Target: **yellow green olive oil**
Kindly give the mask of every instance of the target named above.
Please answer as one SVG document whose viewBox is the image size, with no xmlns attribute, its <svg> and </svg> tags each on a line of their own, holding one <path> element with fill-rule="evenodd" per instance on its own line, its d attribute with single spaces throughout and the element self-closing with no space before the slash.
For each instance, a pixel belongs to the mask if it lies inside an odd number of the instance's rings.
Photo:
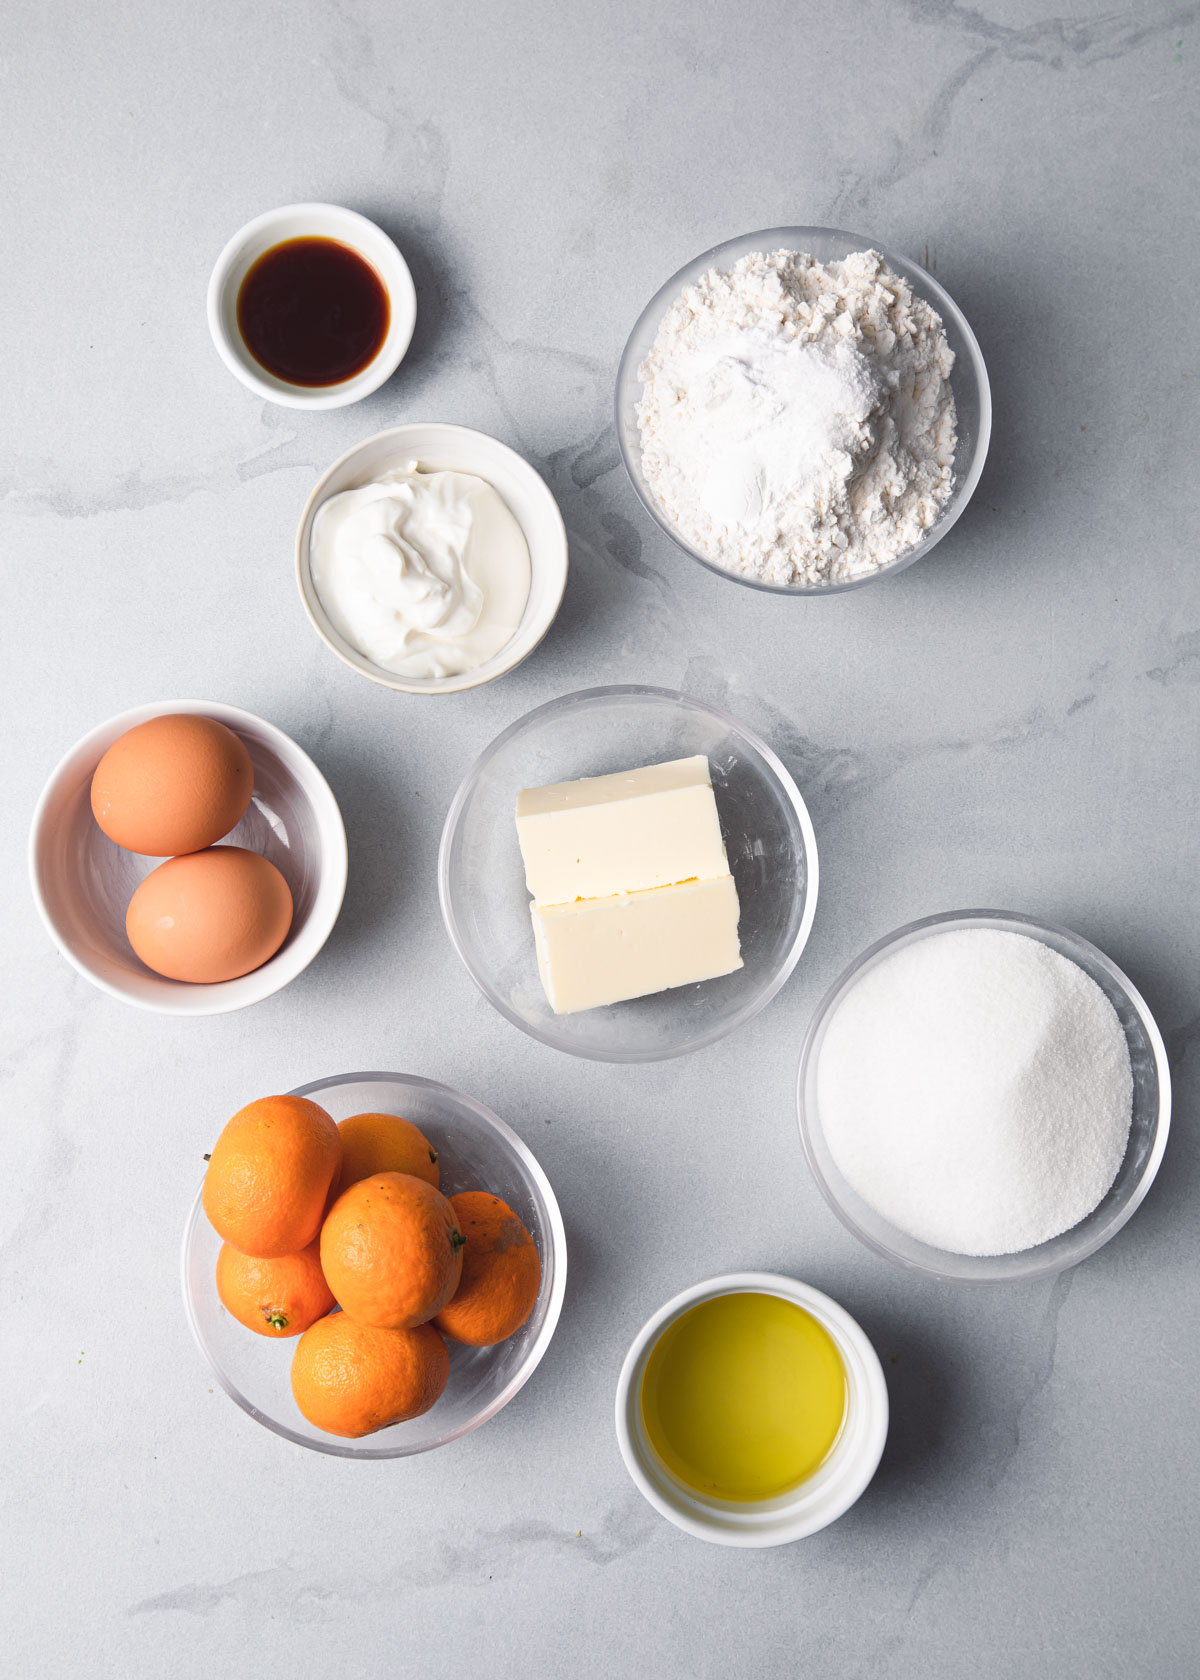
<svg viewBox="0 0 1200 1680">
<path fill-rule="evenodd" d="M 839 1437 L 846 1409 L 846 1373 L 839 1351 L 825 1328 L 802 1307 L 774 1295 L 747 1292 L 722 1295 L 695 1305 L 671 1324 L 655 1344 L 647 1362 L 641 1388 L 641 1412 L 646 1435 L 659 1458 L 681 1483 L 696 1492 L 729 1501 L 747 1502 L 771 1499 L 794 1489 L 821 1466 Z"/>
</svg>

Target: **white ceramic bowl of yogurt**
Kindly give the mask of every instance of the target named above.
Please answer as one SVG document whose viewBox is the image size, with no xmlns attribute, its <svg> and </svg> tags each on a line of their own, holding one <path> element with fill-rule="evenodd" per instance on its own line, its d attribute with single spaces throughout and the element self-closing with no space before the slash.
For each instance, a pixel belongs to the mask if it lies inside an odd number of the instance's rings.
<svg viewBox="0 0 1200 1680">
<path fill-rule="evenodd" d="M 296 541 L 297 580 L 305 611 L 321 639 L 350 668 L 382 686 L 417 695 L 455 693 L 487 683 L 515 668 L 541 643 L 557 613 L 566 584 L 568 561 L 567 535 L 557 503 L 545 482 L 530 464 L 499 440 L 472 429 L 441 423 L 415 423 L 392 428 L 370 437 L 340 457 L 320 478 L 304 506 Z M 383 665 L 352 641 L 336 619 L 348 623 L 330 592 L 326 556 L 317 552 L 317 542 L 335 509 L 324 510 L 334 497 L 375 485 L 392 474 L 404 475 L 415 462 L 420 475 L 444 473 L 470 475 L 490 486 L 516 522 L 528 550 L 529 590 L 515 629 L 502 646 L 479 663 L 447 675 L 415 676 Z"/>
</svg>

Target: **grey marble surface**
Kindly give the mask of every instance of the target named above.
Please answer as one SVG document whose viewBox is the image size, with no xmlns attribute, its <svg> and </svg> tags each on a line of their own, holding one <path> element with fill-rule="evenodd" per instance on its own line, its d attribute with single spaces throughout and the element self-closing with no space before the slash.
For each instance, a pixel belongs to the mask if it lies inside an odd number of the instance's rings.
<svg viewBox="0 0 1200 1680">
<path fill-rule="evenodd" d="M 659 5 L 323 3 L 91 6 L 14 1 L 0 45 L 3 375 L 5 1081 L 0 1266 L 5 1412 L 2 1668 L 15 1677 L 613 1675 L 1086 1680 L 1195 1673 L 1200 1323 L 1196 794 L 1200 605 L 1195 542 L 1197 6 L 1075 4 L 1056 17 L 1026 0 Z M 532 1144 L 557 1188 L 570 1237 L 570 1280 L 559 1334 L 529 1387 L 494 1422 L 454 1447 L 415 1461 L 361 1466 L 306 1453 L 258 1428 L 218 1390 L 191 1343 L 178 1298 L 178 1236 L 214 1132 L 245 1099 L 351 1067 L 399 1068 L 456 1083 L 493 1105 Z M 477 996 L 442 932 L 433 882 L 440 821 L 464 767 L 500 728 L 543 699 L 606 679 L 671 684 L 723 702 L 770 739 L 798 776 L 820 836 L 823 887 L 812 942 L 786 991 L 740 1035 L 685 1062 L 625 1071 L 568 1061 L 521 1037 Z M 908 1280 L 856 1245 L 818 1199 L 796 1140 L 792 1082 L 801 1034 L 820 990 L 867 941 L 921 913 L 984 903 L 1049 914 L 1099 942 L 1144 988 L 1173 1049 L 1177 1121 L 1158 1185 L 1111 1246 L 1057 1283 L 978 1294 Z M 609 399 L 622 338 L 650 293 L 695 252 L 734 233 L 787 222 L 843 225 L 927 260 L 972 320 L 992 371 L 997 426 L 984 481 L 952 538 L 902 577 L 831 601 L 776 601 L 712 576 L 673 549 L 642 513 L 616 459 Z M 77 736 L 120 708 L 184 695 L 219 698 L 267 715 L 315 754 L 341 800 L 352 840 L 349 896 L 328 948 L 298 983 L 259 1007 L 221 1019 L 173 1020 L 121 1008 L 72 973 L 37 924 L 25 881 L 24 832 L 43 777 Z M 862 1319 L 885 1359 L 895 1418 L 882 1471 L 858 1507 L 820 1537 L 769 1553 L 736 1553 L 690 1541 L 652 1513 L 626 1477 L 611 1428 L 613 1385 L 628 1339 L 666 1295 L 715 1270 L 782 1268 L 831 1291 Z M 293 525 L 316 473 L 357 438 L 405 418 L 456 421 L 497 433 L 545 471 L 571 531 L 572 573 L 558 624 L 534 659 L 488 690 L 433 702 L 394 696 L 339 667 L 304 621 L 290 571 Z M 230 379 L 207 341 L 203 296 L 211 262 L 232 230 L 262 208 L 312 196 L 375 214 L 408 253 L 421 293 L 417 340 L 398 376 L 359 408 L 310 416 L 264 405 Z"/>
</svg>

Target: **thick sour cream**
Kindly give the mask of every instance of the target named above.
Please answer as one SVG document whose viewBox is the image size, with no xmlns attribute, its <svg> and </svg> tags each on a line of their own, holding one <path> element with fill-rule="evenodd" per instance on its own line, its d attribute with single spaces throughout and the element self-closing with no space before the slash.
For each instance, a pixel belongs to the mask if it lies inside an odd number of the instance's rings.
<svg viewBox="0 0 1200 1680">
<path fill-rule="evenodd" d="M 413 462 L 365 486 L 333 496 L 319 507 L 313 521 L 310 548 L 312 581 L 329 621 L 352 647 L 382 668 L 408 678 L 431 679 L 461 674 L 486 662 L 503 648 L 519 626 L 529 594 L 531 576 L 528 546 L 518 522 L 493 486 L 472 474 L 450 471 L 424 472 Z"/>
</svg>

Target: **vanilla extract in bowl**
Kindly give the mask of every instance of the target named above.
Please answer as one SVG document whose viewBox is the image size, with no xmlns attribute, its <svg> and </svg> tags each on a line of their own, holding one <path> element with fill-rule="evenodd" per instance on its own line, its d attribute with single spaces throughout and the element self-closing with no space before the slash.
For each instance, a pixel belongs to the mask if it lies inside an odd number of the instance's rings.
<svg viewBox="0 0 1200 1680">
<path fill-rule="evenodd" d="M 376 357 L 388 336 L 390 305 L 387 289 L 373 266 L 348 244 L 326 237 L 297 237 L 272 246 L 253 263 L 239 287 L 236 310 L 238 330 L 253 359 L 276 378 L 304 388 L 338 385 L 362 372 Z"/>
</svg>

